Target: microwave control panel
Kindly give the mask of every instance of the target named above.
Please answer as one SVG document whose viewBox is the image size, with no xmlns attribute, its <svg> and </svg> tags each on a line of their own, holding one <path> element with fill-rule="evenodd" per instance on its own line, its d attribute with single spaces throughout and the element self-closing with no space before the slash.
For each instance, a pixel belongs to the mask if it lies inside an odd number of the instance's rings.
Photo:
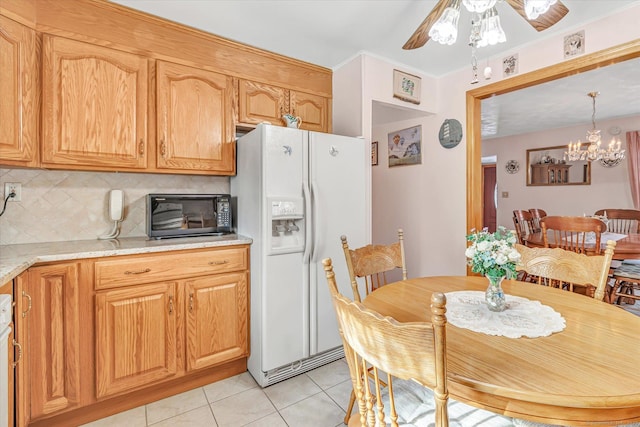
<svg viewBox="0 0 640 427">
<path fill-rule="evenodd" d="M 230 202 L 229 198 L 225 197 L 217 198 L 217 204 L 216 208 L 217 216 L 217 226 L 219 230 L 224 229 L 231 229 L 231 213 Z"/>
</svg>

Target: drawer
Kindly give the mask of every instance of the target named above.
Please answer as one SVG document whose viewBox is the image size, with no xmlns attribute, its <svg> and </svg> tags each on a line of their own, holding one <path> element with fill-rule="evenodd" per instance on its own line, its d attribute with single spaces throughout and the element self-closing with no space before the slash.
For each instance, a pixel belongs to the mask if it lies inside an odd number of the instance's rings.
<svg viewBox="0 0 640 427">
<path fill-rule="evenodd" d="M 135 256 L 101 260 L 95 262 L 95 289 L 101 289 L 133 285 L 150 282 L 171 280 L 243 270 L 248 269 L 248 250 L 244 248 L 233 248 L 185 253 L 179 252 L 165 253 L 158 255 Z"/>
</svg>

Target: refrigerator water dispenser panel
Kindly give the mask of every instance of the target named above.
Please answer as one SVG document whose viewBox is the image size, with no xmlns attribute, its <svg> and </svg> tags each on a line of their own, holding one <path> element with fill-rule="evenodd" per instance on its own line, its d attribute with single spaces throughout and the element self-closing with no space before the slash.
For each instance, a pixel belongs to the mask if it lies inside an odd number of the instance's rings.
<svg viewBox="0 0 640 427">
<path fill-rule="evenodd" d="M 305 231 L 304 222 L 304 204 L 302 198 L 295 199 L 291 198 L 270 198 L 268 203 L 271 208 L 269 214 L 269 221 L 271 224 L 271 235 L 269 241 L 270 254 L 282 254 L 303 251 Z"/>
</svg>

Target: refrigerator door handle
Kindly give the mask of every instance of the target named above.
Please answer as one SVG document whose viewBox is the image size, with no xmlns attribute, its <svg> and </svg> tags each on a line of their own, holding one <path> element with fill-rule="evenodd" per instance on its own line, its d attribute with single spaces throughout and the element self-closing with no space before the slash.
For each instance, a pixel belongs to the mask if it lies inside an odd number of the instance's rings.
<svg viewBox="0 0 640 427">
<path fill-rule="evenodd" d="M 310 256 L 312 260 L 316 256 L 317 250 L 317 238 L 314 237 L 318 235 L 315 229 L 317 223 L 316 218 L 318 218 L 318 205 L 315 200 L 315 194 L 317 194 L 317 190 L 315 181 L 311 181 L 311 206 L 313 210 L 312 215 L 312 219 L 311 223 L 313 228 L 313 236 L 314 236 L 312 248 Z"/>
<path fill-rule="evenodd" d="M 303 263 L 310 264 L 310 258 L 312 246 L 312 232 L 311 221 L 312 217 L 311 212 L 311 196 L 308 182 L 304 181 L 303 184 L 303 193 L 305 208 L 305 247 L 303 255 Z"/>
</svg>

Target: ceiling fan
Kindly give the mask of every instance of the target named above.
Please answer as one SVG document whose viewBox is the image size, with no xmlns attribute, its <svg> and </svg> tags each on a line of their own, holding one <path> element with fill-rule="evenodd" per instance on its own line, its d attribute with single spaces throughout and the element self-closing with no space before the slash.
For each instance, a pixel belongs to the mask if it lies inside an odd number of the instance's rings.
<svg viewBox="0 0 640 427">
<path fill-rule="evenodd" d="M 559 0 L 550 6 L 549 10 L 533 19 L 528 19 L 525 9 L 525 0 L 507 0 L 505 1 L 534 28 L 538 31 L 542 31 L 552 26 L 562 19 L 569 11 L 567 7 Z M 432 27 L 454 0 L 439 0 L 438 2 L 413 34 L 404 45 L 403 49 L 407 50 L 414 49 L 421 47 L 430 39 L 429 31 Z"/>
</svg>

